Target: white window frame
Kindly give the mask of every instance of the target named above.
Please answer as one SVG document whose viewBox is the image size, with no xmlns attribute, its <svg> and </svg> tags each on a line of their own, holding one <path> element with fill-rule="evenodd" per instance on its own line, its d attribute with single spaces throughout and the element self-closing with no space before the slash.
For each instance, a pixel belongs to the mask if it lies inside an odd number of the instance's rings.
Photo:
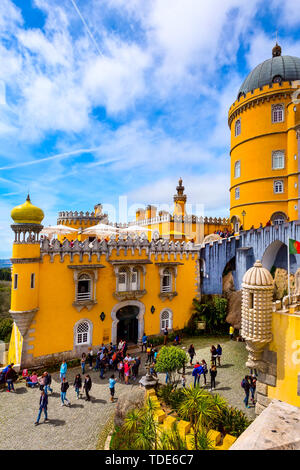
<svg viewBox="0 0 300 470">
<path fill-rule="evenodd" d="M 124 292 L 128 291 L 128 287 L 129 281 L 128 283 L 129 273 L 128 268 L 122 267 L 120 267 L 118 271 L 117 278 L 117 291 L 120 292 Z M 120 282 L 120 277 L 124 278 L 124 281 L 126 282 Z"/>
<path fill-rule="evenodd" d="M 130 291 L 138 291 L 139 289 L 139 282 L 140 280 L 139 269 L 135 267 L 131 270 L 130 277 Z M 133 279 L 135 275 L 136 279 L 135 283 L 133 280 Z"/>
<path fill-rule="evenodd" d="M 273 184 L 274 195 L 275 194 L 280 194 L 284 193 L 284 184 L 283 180 L 275 180 Z"/>
<path fill-rule="evenodd" d="M 85 273 L 83 273 L 78 276 L 77 285 L 76 297 L 76 301 L 79 302 L 91 301 L 93 298 L 93 287 L 92 278 L 89 274 Z M 79 285 L 81 281 L 88 281 L 88 291 L 83 293 L 79 292 Z"/>
<path fill-rule="evenodd" d="M 31 289 L 34 289 L 35 287 L 35 273 L 31 273 L 30 283 Z"/>
<path fill-rule="evenodd" d="M 285 152 L 282 150 L 277 150 L 272 152 L 272 170 L 277 170 L 286 168 L 285 167 Z M 282 161 L 282 162 L 280 165 L 279 162 Z"/>
<path fill-rule="evenodd" d="M 272 105 L 272 123 L 279 123 L 284 122 L 284 105 L 282 104 L 275 104 L 277 105 Z"/>
<path fill-rule="evenodd" d="M 235 200 L 239 200 L 240 198 L 240 188 L 239 186 L 235 188 Z"/>
<path fill-rule="evenodd" d="M 17 290 L 18 288 L 18 275 L 16 272 L 14 275 L 14 290 Z"/>
<path fill-rule="evenodd" d="M 235 162 L 234 167 L 234 178 L 239 178 L 241 175 L 241 161 L 239 160 Z"/>
<path fill-rule="evenodd" d="M 166 308 L 162 310 L 160 314 L 160 328 L 162 332 L 166 327 L 170 330 L 173 328 L 173 313 L 171 309 L 167 308 Z M 166 318 L 162 318 L 167 316 L 163 314 L 168 314 L 168 317 Z"/>
<path fill-rule="evenodd" d="M 89 345 L 90 343 L 91 328 L 89 322 L 85 320 L 81 320 L 76 326 L 76 345 L 79 346 Z M 79 332 L 79 328 L 84 325 L 87 325 L 87 329 L 88 330 Z M 79 341 L 79 335 L 81 335 L 81 337 L 82 341 Z"/>
<path fill-rule="evenodd" d="M 169 268 L 165 268 L 163 271 L 162 275 L 161 284 L 161 293 L 173 292 L 173 277 L 172 272 Z M 164 279 L 167 278 L 169 279 L 169 281 L 167 285 L 164 285 Z"/>
<path fill-rule="evenodd" d="M 241 133 L 241 118 L 240 118 L 236 120 L 235 123 L 235 137 L 239 136 Z"/>
</svg>

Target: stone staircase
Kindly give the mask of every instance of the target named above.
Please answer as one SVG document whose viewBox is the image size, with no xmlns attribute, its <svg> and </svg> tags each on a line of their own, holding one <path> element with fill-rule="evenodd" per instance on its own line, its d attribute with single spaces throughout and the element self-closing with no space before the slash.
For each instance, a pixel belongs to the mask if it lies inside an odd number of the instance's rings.
<svg viewBox="0 0 300 470">
<path fill-rule="evenodd" d="M 165 412 L 162 408 L 154 389 L 148 389 L 145 396 L 150 397 L 150 400 L 157 404 L 157 408 L 154 413 L 155 419 L 158 422 L 160 431 L 171 431 L 173 424 L 177 421 L 177 426 L 181 437 L 186 440 L 188 450 L 193 450 L 193 438 L 194 433 L 190 422 L 183 420 L 179 420 L 173 416 L 167 416 Z M 213 430 L 209 430 L 208 435 L 209 438 L 213 444 L 215 450 L 228 450 L 233 444 L 237 438 L 228 434 L 225 435 L 223 439 L 221 433 L 217 431 Z"/>
</svg>

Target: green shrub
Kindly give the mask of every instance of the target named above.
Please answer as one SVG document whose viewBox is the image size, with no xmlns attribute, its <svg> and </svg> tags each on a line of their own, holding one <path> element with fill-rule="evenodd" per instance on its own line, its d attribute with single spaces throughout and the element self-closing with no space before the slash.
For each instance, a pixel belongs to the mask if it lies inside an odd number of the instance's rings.
<svg viewBox="0 0 300 470">
<path fill-rule="evenodd" d="M 242 411 L 238 409 L 233 407 L 228 406 L 221 410 L 220 414 L 214 422 L 214 428 L 218 430 L 224 434 L 229 434 L 233 436 L 238 437 L 244 432 L 251 423 L 252 422 L 248 418 Z"/>
<path fill-rule="evenodd" d="M 1 320 L 0 321 L 0 341 L 7 343 L 10 341 L 10 337 L 11 335 L 13 324 L 13 320 L 10 318 L 5 318 Z"/>
<path fill-rule="evenodd" d="M 183 367 L 187 361 L 187 357 L 185 351 L 174 346 L 163 346 L 160 351 L 157 357 L 157 361 L 155 365 L 155 369 L 157 372 L 168 373 L 170 378 L 171 383 L 175 383 L 177 379 L 177 375 Z"/>
</svg>

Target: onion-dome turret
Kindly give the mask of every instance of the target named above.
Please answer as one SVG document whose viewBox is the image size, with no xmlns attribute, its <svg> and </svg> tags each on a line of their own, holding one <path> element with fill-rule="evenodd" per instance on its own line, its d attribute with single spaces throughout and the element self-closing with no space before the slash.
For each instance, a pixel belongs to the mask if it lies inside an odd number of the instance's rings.
<svg viewBox="0 0 300 470">
<path fill-rule="evenodd" d="M 25 203 L 22 204 L 13 208 L 11 212 L 11 216 L 15 224 L 40 224 L 44 218 L 44 214 L 43 210 L 32 204 L 29 195 L 28 195 L 26 199 Z"/>
</svg>

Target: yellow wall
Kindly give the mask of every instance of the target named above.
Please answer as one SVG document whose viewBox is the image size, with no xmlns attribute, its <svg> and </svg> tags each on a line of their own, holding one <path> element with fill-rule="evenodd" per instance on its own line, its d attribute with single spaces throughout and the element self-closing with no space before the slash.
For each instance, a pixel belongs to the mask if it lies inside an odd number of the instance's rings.
<svg viewBox="0 0 300 470">
<path fill-rule="evenodd" d="M 10 341 L 8 355 L 8 364 L 14 363 L 15 365 L 20 364 L 22 350 L 23 342 L 23 338 L 16 324 L 14 322 Z"/>
<path fill-rule="evenodd" d="M 273 312 L 272 327 L 273 339 L 269 349 L 277 353 L 277 380 L 276 387 L 268 386 L 268 394 L 269 398 L 275 398 L 296 406 L 300 407 L 300 396 L 297 396 L 297 382 L 300 371 L 300 315 L 285 314 L 280 312 Z"/>
<path fill-rule="evenodd" d="M 107 262 L 104 254 L 99 261 L 96 255 L 92 256 L 91 264 L 102 264 L 106 267 L 98 270 L 98 277 L 96 293 L 97 303 L 89 312 L 86 307 L 79 312 L 72 305 L 75 295 L 75 285 L 73 277 L 73 271 L 66 266 L 71 263 L 68 254 L 64 259 L 64 263 L 60 262 L 59 256 L 53 257 L 55 262 L 51 263 L 47 254 L 40 265 L 40 276 L 38 305 L 39 309 L 35 317 L 35 323 L 31 326 L 36 330 L 30 335 L 35 338 L 28 343 L 34 346 L 32 352 L 35 357 L 73 350 L 74 325 L 81 319 L 90 319 L 93 324 L 93 345 L 98 345 L 102 343 L 104 335 L 108 333 L 109 339 L 105 343 L 111 340 L 111 329 L 112 323 L 111 314 L 112 308 L 120 302 L 112 296 L 116 289 L 116 278 L 112 264 Z M 179 294 L 171 300 L 161 300 L 159 296 L 160 290 L 160 279 L 158 266 L 154 264 L 146 264 L 146 279 L 145 288 L 148 293 L 138 300 L 145 305 L 145 331 L 147 335 L 160 334 L 160 311 L 168 307 L 173 313 L 173 329 L 179 329 L 184 327 L 192 313 L 192 299 L 197 295 L 195 283 L 196 257 L 185 260 L 185 254 L 183 258 L 184 266 L 178 266 L 178 275 L 176 281 L 176 290 Z M 126 259 L 146 259 L 147 255 L 142 251 L 141 255 L 127 253 Z M 88 257 L 85 254 L 81 263 L 77 254 L 71 264 L 89 264 Z M 110 259 L 125 259 L 122 251 L 118 258 L 114 252 Z M 103 323 L 99 317 L 102 311 L 106 316 Z M 151 260 L 155 263 L 160 261 L 160 255 L 156 261 L 153 254 Z M 154 315 L 150 311 L 152 304 L 155 308 Z M 14 297 L 19 297 L 15 293 Z"/>
<path fill-rule="evenodd" d="M 232 121 L 230 126 L 231 132 L 231 178 L 230 201 L 230 217 L 237 216 L 243 225 L 242 211 L 246 212 L 244 219 L 244 229 L 248 229 L 253 225 L 256 229 L 262 222 L 263 226 L 268 222 L 274 212 L 282 211 L 292 220 L 298 219 L 298 210 L 294 210 L 298 200 L 298 176 L 292 174 L 298 172 L 298 153 L 296 134 L 294 127 L 300 120 L 299 110 L 294 111 L 294 104 L 291 104 L 291 93 L 295 90 L 286 82 L 281 86 L 274 84 L 272 88 L 266 86 L 261 90 L 256 90 L 252 93 L 248 93 L 245 98 L 241 98 L 232 105 L 229 111 L 229 121 L 237 109 L 241 111 Z M 272 170 L 272 151 L 283 150 L 285 154 L 285 168 L 280 170 Z M 272 106 L 276 104 L 285 104 L 283 123 L 272 123 Z M 284 194 L 274 194 L 273 183 L 277 178 L 284 181 Z M 234 178 L 234 168 L 237 161 L 241 161 L 241 177 Z M 241 118 L 241 134 L 235 137 L 235 122 Z M 240 189 L 240 198 L 235 200 L 235 189 L 238 185 Z M 265 98 L 263 103 L 254 103 L 257 98 Z M 279 91 L 286 96 L 275 96 Z M 245 104 L 249 105 L 247 109 L 240 110 Z M 293 159 L 297 154 L 297 160 Z"/>
</svg>

